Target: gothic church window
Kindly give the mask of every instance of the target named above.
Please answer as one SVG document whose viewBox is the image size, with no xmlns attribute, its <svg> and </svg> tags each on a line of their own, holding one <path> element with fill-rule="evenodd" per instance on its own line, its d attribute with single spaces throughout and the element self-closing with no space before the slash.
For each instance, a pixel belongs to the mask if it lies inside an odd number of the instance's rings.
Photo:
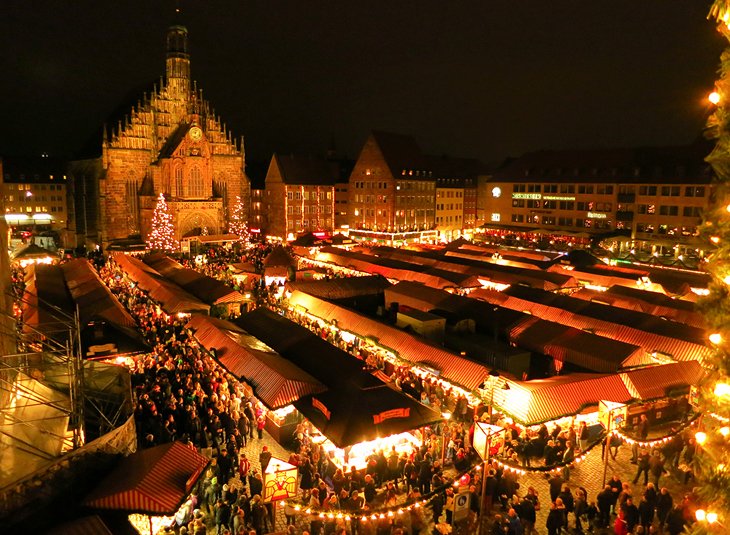
<svg viewBox="0 0 730 535">
<path fill-rule="evenodd" d="M 189 197 L 198 198 L 204 197 L 204 185 L 202 176 L 199 167 L 193 167 L 190 171 L 189 188 Z"/>
<path fill-rule="evenodd" d="M 176 167 L 174 177 L 175 175 L 175 191 L 176 196 L 181 197 L 183 196 L 183 167 Z"/>
</svg>

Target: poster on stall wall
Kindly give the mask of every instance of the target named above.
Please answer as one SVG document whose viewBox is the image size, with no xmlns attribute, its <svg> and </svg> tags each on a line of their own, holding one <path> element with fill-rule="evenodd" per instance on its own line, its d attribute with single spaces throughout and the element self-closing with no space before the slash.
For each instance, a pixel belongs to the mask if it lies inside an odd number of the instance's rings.
<svg viewBox="0 0 730 535">
<path fill-rule="evenodd" d="M 609 418 L 613 415 L 613 421 L 611 425 L 611 429 L 617 429 L 622 423 L 626 421 L 627 412 L 627 408 L 625 404 L 603 400 L 599 400 L 598 419 L 605 429 L 608 429 L 609 423 Z"/>
<path fill-rule="evenodd" d="M 490 441 L 493 444 L 497 437 L 504 429 L 498 426 L 482 422 L 475 422 L 473 445 L 474 450 L 478 453 L 482 460 L 486 460 L 489 456 L 487 450 L 487 446 Z"/>
</svg>

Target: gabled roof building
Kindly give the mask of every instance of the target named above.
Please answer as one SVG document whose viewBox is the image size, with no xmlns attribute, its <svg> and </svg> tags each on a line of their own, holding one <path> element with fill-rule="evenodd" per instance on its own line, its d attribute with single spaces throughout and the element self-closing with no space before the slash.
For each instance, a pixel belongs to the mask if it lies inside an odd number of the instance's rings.
<svg viewBox="0 0 730 535">
<path fill-rule="evenodd" d="M 172 215 L 177 238 L 205 233 L 220 234 L 226 232 L 228 220 L 240 196 L 247 213 L 249 205 L 250 184 L 245 172 L 245 156 L 242 139 L 236 141 L 191 78 L 187 28 L 173 25 L 168 29 L 166 43 L 166 76 L 149 92 L 145 92 L 135 104 L 126 109 L 124 118 L 113 124 L 106 124 L 100 145 L 101 155 L 71 163 L 69 174 L 74 217 L 70 224 L 80 242 L 85 239 L 89 245 L 106 245 L 135 236 L 143 240 L 150 231 L 153 210 L 160 192 L 165 195 Z"/>
</svg>

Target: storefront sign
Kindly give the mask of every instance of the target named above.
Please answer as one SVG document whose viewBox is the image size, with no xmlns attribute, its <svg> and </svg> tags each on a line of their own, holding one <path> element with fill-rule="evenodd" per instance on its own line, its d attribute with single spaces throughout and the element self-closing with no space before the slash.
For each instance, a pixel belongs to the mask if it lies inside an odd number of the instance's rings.
<svg viewBox="0 0 730 535">
<path fill-rule="evenodd" d="M 588 211 L 587 216 L 588 218 L 597 219 L 604 219 L 608 218 L 606 213 L 602 213 L 592 212 Z"/>
<path fill-rule="evenodd" d="M 470 510 L 470 494 L 468 491 L 468 487 L 461 487 L 459 493 L 454 498 L 454 506 L 453 521 L 458 522 L 467 518 L 468 518 Z"/>
<path fill-rule="evenodd" d="M 545 200 L 567 201 L 575 201 L 577 197 L 573 196 L 564 196 L 548 195 L 544 195 L 542 198 Z"/>
<path fill-rule="evenodd" d="M 540 200 L 543 196 L 539 193 L 513 193 L 512 196 L 513 199 L 519 199 Z"/>
<path fill-rule="evenodd" d="M 312 406 L 320 411 L 325 417 L 328 421 L 331 419 L 331 413 L 322 402 L 315 398 L 312 398 Z"/>
<path fill-rule="evenodd" d="M 381 423 L 386 420 L 396 418 L 405 418 L 409 417 L 410 413 L 410 408 L 399 408 L 386 411 L 379 414 L 373 415 L 373 420 L 376 425 Z"/>
</svg>

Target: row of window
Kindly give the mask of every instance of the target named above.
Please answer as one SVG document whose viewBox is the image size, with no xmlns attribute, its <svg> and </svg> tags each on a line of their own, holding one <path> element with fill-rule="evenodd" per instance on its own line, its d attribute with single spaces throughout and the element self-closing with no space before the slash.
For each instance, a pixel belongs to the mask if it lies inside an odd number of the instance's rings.
<svg viewBox="0 0 730 535">
<path fill-rule="evenodd" d="M 674 205 L 659 205 L 659 215 L 670 216 L 678 216 L 680 212 L 679 209 L 681 207 Z M 682 217 L 701 217 L 703 211 L 702 207 L 696 206 L 686 206 L 682 208 Z M 652 215 L 657 213 L 655 204 L 639 204 L 637 207 L 637 213 L 642 214 Z"/>
<path fill-rule="evenodd" d="M 636 227 L 636 233 L 653 234 L 657 234 L 671 236 L 681 236 L 686 237 L 698 235 L 698 230 L 696 226 L 675 227 L 671 227 L 665 224 L 661 225 L 645 224 L 639 223 Z"/>
<path fill-rule="evenodd" d="M 606 229 L 612 228 L 612 221 L 603 219 L 577 219 L 562 217 L 549 216 L 533 214 L 512 214 L 511 219 L 512 223 L 520 223 L 539 224 L 549 226 L 572 227 Z M 500 214 L 492 214 L 492 221 L 500 221 Z"/>
<path fill-rule="evenodd" d="M 6 212 L 13 212 L 40 213 L 49 213 L 49 207 L 45 206 L 35 206 L 35 212 L 32 206 L 27 206 L 25 207 L 16 208 L 12 207 L 5 207 Z M 50 207 L 50 212 L 63 212 L 63 208 Z"/>
<path fill-rule="evenodd" d="M 441 203 L 436 205 L 436 209 L 439 210 L 461 210 L 464 206 L 460 204 L 448 203 L 450 204 L 443 203 Z"/>
<path fill-rule="evenodd" d="M 612 203 L 585 201 L 571 201 L 539 200 L 512 199 L 512 206 L 515 208 L 521 208 L 558 210 L 572 211 L 576 210 L 581 211 L 612 212 Z"/>
<path fill-rule="evenodd" d="M 308 205 L 303 206 L 295 205 L 289 205 L 287 208 L 287 214 L 301 214 L 299 213 L 307 214 L 312 213 L 310 214 L 324 213 L 328 214 L 331 213 L 332 209 L 331 205 L 327 205 L 323 206 L 315 205 L 310 206 Z"/>
<path fill-rule="evenodd" d="M 436 198 L 462 198 L 464 193 L 463 191 L 459 190 L 437 190 Z"/>
<path fill-rule="evenodd" d="M 324 219 L 314 219 L 310 220 L 306 219 L 302 220 L 287 220 L 287 229 L 290 230 L 312 229 L 315 230 L 321 228 L 331 228 L 332 224 L 332 220 L 328 218 Z"/>
<path fill-rule="evenodd" d="M 460 225 L 462 218 L 459 214 L 455 216 L 441 216 L 436 218 L 436 224 L 444 224 L 449 225 L 453 224 Z"/>
<path fill-rule="evenodd" d="M 300 192 L 302 191 L 287 191 L 287 199 L 300 201 L 302 200 L 307 201 L 307 200 L 311 201 L 330 200 L 332 199 L 332 190 L 328 191 L 320 191 L 322 192 L 313 191 L 307 192 L 309 191 Z"/>
<path fill-rule="evenodd" d="M 513 193 L 536 193 L 555 194 L 559 193 L 568 194 L 587 194 L 610 195 L 614 193 L 614 186 L 607 184 L 590 185 L 586 184 L 513 184 Z M 659 194 L 662 196 L 681 196 L 682 192 L 682 186 L 654 186 L 644 185 L 638 187 L 639 195 L 648 196 L 655 196 Z M 684 186 L 684 197 L 697 197 L 704 198 L 706 194 L 706 186 Z M 619 187 L 619 194 L 634 194 L 636 191 L 635 186 L 629 186 L 623 185 Z"/>
</svg>

